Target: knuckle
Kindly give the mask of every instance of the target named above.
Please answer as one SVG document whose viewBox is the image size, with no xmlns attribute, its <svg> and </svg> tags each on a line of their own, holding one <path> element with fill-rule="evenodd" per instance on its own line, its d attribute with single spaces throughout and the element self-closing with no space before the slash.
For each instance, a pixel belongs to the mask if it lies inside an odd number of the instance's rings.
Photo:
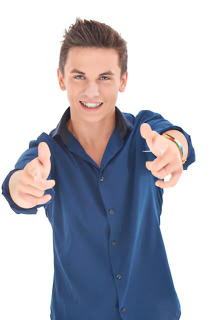
<svg viewBox="0 0 213 320">
<path fill-rule="evenodd" d="M 35 188 L 34 186 L 32 191 L 34 196 L 38 197 L 42 197 L 44 193 L 44 192 L 43 188 L 38 185 L 35 186 Z"/>
<path fill-rule="evenodd" d="M 55 182 L 52 180 L 47 180 L 46 187 L 47 188 L 51 188 L 55 186 Z"/>
<path fill-rule="evenodd" d="M 20 188 L 18 188 L 16 192 L 18 197 L 22 198 L 23 197 L 23 193 L 22 193 Z"/>
<path fill-rule="evenodd" d="M 44 182 L 41 178 L 41 181 L 40 178 L 37 182 L 36 180 L 36 186 L 40 192 L 44 192 L 45 188 L 45 180 Z"/>
<path fill-rule="evenodd" d="M 34 206 L 38 204 L 38 202 L 36 198 L 32 198 L 31 203 L 33 204 L 31 205 L 35 205 Z"/>
<path fill-rule="evenodd" d="M 18 184 L 23 185 L 24 184 L 26 180 L 26 176 L 24 171 L 21 171 L 20 176 L 19 174 L 18 181 L 17 179 Z"/>
<path fill-rule="evenodd" d="M 32 196 L 31 195 L 24 192 L 23 191 L 22 199 L 27 202 L 33 205 L 34 205 L 34 200 Z"/>
<path fill-rule="evenodd" d="M 36 173 L 36 169 L 34 165 L 33 166 L 31 162 L 30 162 L 25 166 L 24 170 L 27 171 L 28 174 L 33 175 Z"/>
<path fill-rule="evenodd" d="M 165 175 L 164 173 L 164 178 L 169 174 L 169 170 L 166 168 L 164 169 Z"/>
<path fill-rule="evenodd" d="M 40 190 L 38 190 L 37 195 L 37 197 L 42 198 L 44 194 L 44 191 Z"/>
<path fill-rule="evenodd" d="M 161 172 L 163 173 L 159 174 L 158 178 L 160 179 L 164 179 L 167 175 L 166 172 Z"/>
</svg>

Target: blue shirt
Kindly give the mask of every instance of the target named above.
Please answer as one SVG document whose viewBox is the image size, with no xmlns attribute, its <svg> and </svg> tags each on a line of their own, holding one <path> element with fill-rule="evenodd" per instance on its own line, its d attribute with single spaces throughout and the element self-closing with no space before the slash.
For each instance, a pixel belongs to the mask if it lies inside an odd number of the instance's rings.
<svg viewBox="0 0 213 320">
<path fill-rule="evenodd" d="M 130 113 L 121 112 L 115 105 L 116 125 L 110 137 L 102 159 L 100 168 L 85 151 L 79 142 L 65 126 L 70 117 L 70 106 L 66 109 L 57 127 L 48 134 L 44 132 L 35 140 L 30 141 L 29 148 L 20 157 L 15 165 L 15 169 L 11 170 L 2 184 L 2 193 L 7 200 L 12 210 L 18 214 L 36 214 L 39 207 L 43 206 L 53 230 L 54 264 L 54 276 L 51 305 L 51 320 L 176 320 L 180 318 L 181 312 L 180 303 L 174 285 L 160 229 L 160 219 L 164 189 L 154 186 L 157 179 L 145 165 L 146 161 L 153 161 L 156 157 L 150 152 L 143 152 L 149 150 L 146 140 L 140 135 L 140 127 L 143 122 L 149 123 L 152 129 L 161 134 L 167 130 L 174 129 L 181 131 L 187 139 L 189 148 L 187 161 L 183 166 L 184 171 L 196 159 L 190 136 L 181 127 L 174 125 L 157 113 L 147 110 L 142 110 L 135 116 Z M 52 195 L 52 199 L 44 205 L 39 205 L 29 209 L 24 209 L 16 205 L 11 198 L 8 189 L 8 182 L 11 175 L 16 170 L 23 169 L 28 162 L 38 156 L 38 144 L 43 141 L 47 143 L 51 152 L 51 171 L 48 179 L 54 179 L 56 183 L 54 187 L 44 192 Z"/>
</svg>

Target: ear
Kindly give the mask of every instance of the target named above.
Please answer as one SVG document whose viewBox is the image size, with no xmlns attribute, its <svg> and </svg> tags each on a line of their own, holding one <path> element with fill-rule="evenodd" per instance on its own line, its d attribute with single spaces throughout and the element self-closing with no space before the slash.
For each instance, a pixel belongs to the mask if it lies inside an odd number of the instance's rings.
<svg viewBox="0 0 213 320">
<path fill-rule="evenodd" d="M 128 72 L 126 71 L 121 80 L 121 82 L 119 90 L 121 92 L 125 91 L 125 89 L 127 82 Z"/>
<path fill-rule="evenodd" d="M 63 89 L 63 91 L 67 89 L 66 88 L 64 81 L 63 76 L 59 67 L 57 70 L 57 75 L 59 83 L 59 85 L 62 91 Z"/>
</svg>

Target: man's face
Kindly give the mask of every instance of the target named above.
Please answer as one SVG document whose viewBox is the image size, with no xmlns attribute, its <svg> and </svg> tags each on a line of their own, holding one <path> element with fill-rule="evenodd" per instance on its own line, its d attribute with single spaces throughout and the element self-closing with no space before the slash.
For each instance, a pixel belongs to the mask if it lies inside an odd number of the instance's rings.
<svg viewBox="0 0 213 320">
<path fill-rule="evenodd" d="M 82 120 L 92 122 L 103 119 L 106 116 L 114 112 L 118 93 L 124 91 L 126 85 L 128 72 L 125 73 L 120 81 L 121 68 L 118 65 L 118 54 L 114 49 L 92 48 L 80 48 L 76 47 L 69 50 L 66 63 L 64 70 L 64 79 L 58 67 L 57 73 L 60 86 L 62 90 L 67 90 L 67 95 L 71 108 L 72 116 L 77 117 Z M 87 102 L 103 102 L 102 106 L 96 110 L 94 109 L 85 110 L 80 102 L 80 101 Z M 115 75 L 105 74 L 109 71 Z M 78 71 L 86 73 L 81 75 Z"/>
</svg>

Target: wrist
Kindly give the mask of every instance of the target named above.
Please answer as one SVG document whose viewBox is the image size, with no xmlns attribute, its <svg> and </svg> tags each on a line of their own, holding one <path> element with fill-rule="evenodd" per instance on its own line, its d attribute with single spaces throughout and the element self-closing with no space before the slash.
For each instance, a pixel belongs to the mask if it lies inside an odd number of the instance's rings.
<svg viewBox="0 0 213 320">
<path fill-rule="evenodd" d="M 166 133 L 165 132 L 163 136 L 168 139 L 174 142 L 178 148 L 178 149 L 180 153 L 182 163 L 183 165 L 186 161 L 186 160 L 184 157 L 183 159 L 184 151 L 183 147 L 178 140 L 174 137 Z"/>
</svg>

